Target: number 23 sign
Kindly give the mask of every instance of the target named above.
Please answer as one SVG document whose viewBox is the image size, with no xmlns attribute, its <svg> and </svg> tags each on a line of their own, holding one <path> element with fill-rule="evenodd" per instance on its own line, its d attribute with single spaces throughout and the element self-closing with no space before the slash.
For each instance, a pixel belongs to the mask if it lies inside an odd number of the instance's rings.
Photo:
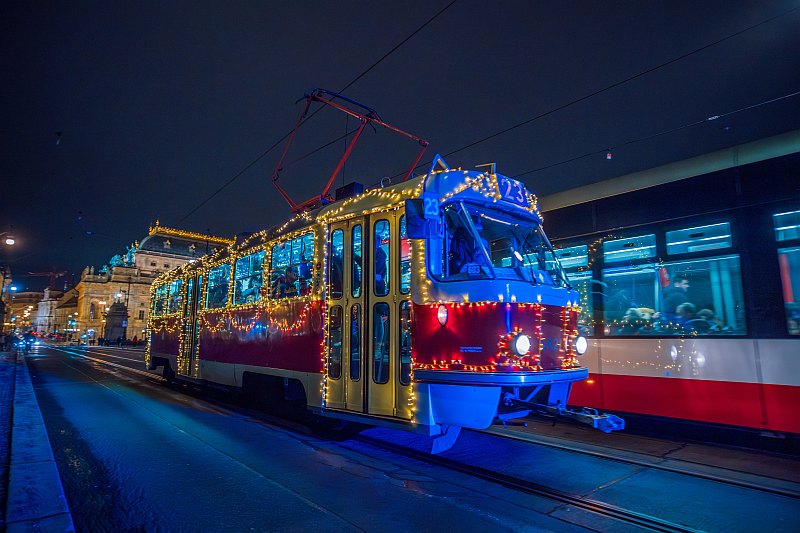
<svg viewBox="0 0 800 533">
<path fill-rule="evenodd" d="M 522 206 L 527 207 L 529 206 L 525 188 L 523 184 L 516 180 L 502 176 L 498 176 L 497 180 L 500 194 L 502 200 Z"/>
</svg>

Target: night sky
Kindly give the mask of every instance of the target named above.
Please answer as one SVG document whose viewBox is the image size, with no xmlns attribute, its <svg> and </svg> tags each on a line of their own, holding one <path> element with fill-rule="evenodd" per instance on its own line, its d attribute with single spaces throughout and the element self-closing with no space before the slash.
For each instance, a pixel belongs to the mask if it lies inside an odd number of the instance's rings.
<svg viewBox="0 0 800 533">
<path fill-rule="evenodd" d="M 498 172 L 520 177 L 539 196 L 800 128 L 800 95 L 765 103 L 800 91 L 800 5 L 799 1 L 497 2 L 474 1 L 352 2 L 332 2 L 45 2 L 3 2 L 0 11 L 3 84 L 0 171 L 0 232 L 12 232 L 18 244 L 0 249 L 0 263 L 8 264 L 19 288 L 41 289 L 47 278 L 26 276 L 28 272 L 67 270 L 69 280 L 87 265 L 101 266 L 135 240 L 141 240 L 157 218 L 163 225 L 226 236 L 270 226 L 286 218 L 290 212 L 269 181 L 281 148 L 267 153 L 200 209 L 194 209 L 260 156 L 291 129 L 301 110 L 303 93 L 318 86 L 337 91 L 376 109 L 384 120 L 432 142 L 423 162 L 440 152 L 453 167 L 498 162 Z M 357 180 L 369 185 L 401 172 L 414 159 L 416 144 L 381 129 L 367 131 L 337 184 Z M 343 140 L 284 169 L 282 182 L 298 202 L 319 192 L 345 147 Z M 328 109 L 316 114 L 302 129 L 286 160 L 294 160 L 355 128 L 355 123 Z M 410 40 L 380 60 L 427 22 Z M 739 110 L 720 119 L 691 124 Z"/>
</svg>

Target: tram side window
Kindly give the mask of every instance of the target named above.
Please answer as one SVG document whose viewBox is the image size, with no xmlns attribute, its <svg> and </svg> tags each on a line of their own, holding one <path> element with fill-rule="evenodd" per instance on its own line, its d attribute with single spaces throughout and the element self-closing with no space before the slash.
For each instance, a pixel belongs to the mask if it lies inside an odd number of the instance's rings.
<svg viewBox="0 0 800 533">
<path fill-rule="evenodd" d="M 234 294 L 233 301 L 234 305 L 238 305 L 260 301 L 261 299 L 261 290 L 263 278 L 263 263 L 265 252 L 263 250 L 240 258 L 236 261 L 234 271 Z"/>
<path fill-rule="evenodd" d="M 388 219 L 381 219 L 376 222 L 374 226 L 374 246 L 375 250 L 374 259 L 374 291 L 376 296 L 384 296 L 388 294 L 390 286 L 390 278 L 389 274 L 390 262 L 389 255 L 391 239 Z"/>
<path fill-rule="evenodd" d="M 351 237 L 351 288 L 351 293 L 353 298 L 358 298 L 361 296 L 362 278 L 362 225 L 357 225 L 352 228 Z"/>
<path fill-rule="evenodd" d="M 182 279 L 178 279 L 171 282 L 169 288 L 169 293 L 167 303 L 167 309 L 166 313 L 169 314 L 180 312 L 182 308 L 182 294 L 181 290 L 182 284 Z"/>
<path fill-rule="evenodd" d="M 783 297 L 785 308 L 787 324 L 787 330 L 790 335 L 800 335 L 800 303 L 797 299 L 797 296 L 800 291 L 800 247 L 778 249 L 779 264 L 782 283 Z"/>
<path fill-rule="evenodd" d="M 226 306 L 228 296 L 230 275 L 230 265 L 226 263 L 218 266 L 210 270 L 208 274 L 207 289 L 205 309 L 216 309 Z"/>
<path fill-rule="evenodd" d="M 157 287 L 154 292 L 153 301 L 153 316 L 161 316 L 164 314 L 168 289 L 168 284 L 162 284 Z"/>
<path fill-rule="evenodd" d="M 411 372 L 411 329 L 410 302 L 407 300 L 400 302 L 400 341 L 399 348 L 400 376 L 399 380 L 402 385 L 409 385 Z"/>
<path fill-rule="evenodd" d="M 390 368 L 389 364 L 390 346 L 390 325 L 391 323 L 389 319 L 390 311 L 388 303 L 381 302 L 374 305 L 373 320 L 373 382 L 380 384 L 386 384 L 389 380 L 389 374 Z"/>
<path fill-rule="evenodd" d="M 406 216 L 402 215 L 399 220 L 399 244 L 400 248 L 399 259 L 400 285 L 399 289 L 401 294 L 408 294 L 410 290 L 411 271 L 410 262 L 410 241 L 407 234 L 406 221 Z"/>
<path fill-rule="evenodd" d="M 360 380 L 361 370 L 361 306 L 357 304 L 351 307 L 350 326 L 350 335 L 349 339 L 350 349 L 349 374 L 351 380 L 356 381 Z"/>
<path fill-rule="evenodd" d="M 342 349 L 342 307 L 337 305 L 330 308 L 329 327 L 328 371 L 328 376 L 332 379 L 339 379 L 341 375 Z"/>
<path fill-rule="evenodd" d="M 186 304 L 184 309 L 184 315 L 187 316 L 191 315 L 192 311 L 192 307 L 194 298 L 194 290 L 195 282 L 194 278 L 190 278 L 187 282 L 187 295 Z"/>
<path fill-rule="evenodd" d="M 554 251 L 566 273 L 570 286 L 580 293 L 580 312 L 578 322 L 582 334 L 594 335 L 594 308 L 593 288 L 599 285 L 592 283 L 592 273 L 589 268 L 588 245 L 583 245 L 555 249 Z M 548 262 L 553 257 L 548 253 Z"/>
<path fill-rule="evenodd" d="M 301 236 L 275 245 L 272 249 L 270 292 L 271 298 L 278 298 L 304 296 L 310 293 L 313 282 L 314 233 L 308 233 Z"/>
<path fill-rule="evenodd" d="M 606 288 L 604 296 L 605 330 L 607 335 L 717 335 L 746 333 L 741 272 L 738 254 L 726 256 L 669 262 L 660 264 L 649 263 L 603 269 L 602 280 Z"/>
<path fill-rule="evenodd" d="M 333 299 L 340 299 L 343 295 L 343 273 L 344 235 L 343 230 L 337 229 L 332 232 L 331 236 L 329 256 L 329 269 L 328 273 L 329 287 L 329 297 Z"/>
</svg>

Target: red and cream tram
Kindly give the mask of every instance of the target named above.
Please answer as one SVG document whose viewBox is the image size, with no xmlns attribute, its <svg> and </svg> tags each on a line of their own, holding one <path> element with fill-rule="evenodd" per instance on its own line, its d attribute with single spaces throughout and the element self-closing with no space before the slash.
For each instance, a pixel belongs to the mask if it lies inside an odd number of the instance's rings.
<svg viewBox="0 0 800 533">
<path fill-rule="evenodd" d="M 748 443 L 758 434 L 788 442 L 800 434 L 800 169 L 800 130 L 723 150 L 684 161 L 544 197 L 541 202 L 555 248 L 572 286 L 581 292 L 581 318 L 591 346 L 581 360 L 589 369 L 589 379 L 574 386 L 571 402 L 640 416 L 649 423 L 657 416 L 660 422 L 689 421 L 680 425 L 707 435 L 710 428 L 735 431 Z"/>
<path fill-rule="evenodd" d="M 321 415 L 374 424 L 391 425 L 434 436 L 434 451 L 448 448 L 462 428 L 486 428 L 497 418 L 504 420 L 536 411 L 562 414 L 608 431 L 625 425 L 616 416 L 566 410 L 571 385 L 588 377 L 577 358 L 586 348 L 586 339 L 578 335 L 579 294 L 570 287 L 544 232 L 535 197 L 519 182 L 490 171 L 451 169 L 438 156 L 427 175 L 347 196 L 357 188 L 340 188 L 338 198 L 314 203 L 295 204 L 281 191 L 297 212 L 291 220 L 162 275 L 153 283 L 146 361 L 150 368 L 163 366 L 166 378 L 237 387 L 276 398 L 300 400 Z M 343 110 L 367 122 L 386 125 L 372 115 Z M 317 93 L 308 99 L 332 103 Z"/>
</svg>

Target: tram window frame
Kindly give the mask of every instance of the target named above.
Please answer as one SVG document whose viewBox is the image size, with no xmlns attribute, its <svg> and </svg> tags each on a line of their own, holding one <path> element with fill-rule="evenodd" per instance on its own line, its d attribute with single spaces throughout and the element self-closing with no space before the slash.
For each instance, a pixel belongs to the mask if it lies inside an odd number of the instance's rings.
<svg viewBox="0 0 800 533">
<path fill-rule="evenodd" d="M 269 274 L 269 299 L 279 299 L 305 297 L 311 294 L 313 285 L 313 268 L 315 249 L 315 235 L 313 231 L 308 231 L 294 237 L 273 243 L 270 248 Z M 263 263 L 262 265 L 262 281 L 263 279 Z M 295 276 L 294 280 L 288 279 Z M 283 260 L 288 257 L 288 261 Z"/>
<path fill-rule="evenodd" d="M 391 271 L 391 248 L 392 242 L 391 225 L 388 219 L 384 218 L 374 221 L 372 235 L 374 244 L 373 247 L 373 282 L 372 286 L 373 292 L 376 297 L 384 297 L 390 294 L 392 278 Z M 385 244 L 385 251 L 382 234 L 385 234 L 388 240 Z M 379 261 L 384 262 L 381 266 L 383 273 L 379 274 Z M 379 249 L 385 258 L 381 259 L 378 253 Z M 382 284 L 383 291 L 379 292 L 379 283 Z M 385 224 L 385 229 L 378 229 L 381 224 Z"/>
<path fill-rule="evenodd" d="M 728 220 L 719 222 L 682 228 L 665 232 L 666 248 L 668 256 L 694 254 L 712 251 L 716 253 L 721 250 L 733 248 L 733 238 L 731 224 Z M 710 228 L 722 228 L 724 232 L 709 231 Z M 698 244 L 703 241 L 717 241 L 712 243 Z"/>
<path fill-rule="evenodd" d="M 377 384 L 385 384 L 389 382 L 391 371 L 391 308 L 388 302 L 377 302 L 373 305 L 371 345 L 372 381 Z M 380 361 L 378 361 L 378 326 L 380 325 L 382 329 L 381 356 Z M 385 310 L 385 319 L 383 319 L 384 313 L 379 311 L 380 308 Z M 380 374 L 381 380 L 377 379 Z"/>
<path fill-rule="evenodd" d="M 602 255 L 604 264 L 651 260 L 658 257 L 657 246 L 657 239 L 655 233 L 648 233 L 629 237 L 622 237 L 603 241 L 602 250 Z M 632 248 L 628 251 L 643 249 L 641 245 L 646 245 L 645 249 L 653 251 L 648 255 L 641 254 L 629 257 L 615 256 L 609 259 L 609 254 L 622 253 L 626 251 L 622 248 Z M 610 249 L 612 244 L 625 243 L 617 249 Z M 628 246 L 635 245 L 635 247 Z"/>
<path fill-rule="evenodd" d="M 233 275 L 233 305 L 236 306 L 255 304 L 262 299 L 264 264 L 266 256 L 266 250 L 261 249 L 240 257 L 234 261 Z M 256 270 L 254 268 L 254 259 L 258 259 L 260 255 L 260 261 Z M 242 266 L 246 260 L 248 270 L 240 269 L 240 263 Z M 242 288 L 246 280 L 249 286 L 245 289 Z M 250 296 L 254 297 L 249 301 L 248 300 Z"/>
<path fill-rule="evenodd" d="M 406 386 L 410 385 L 411 379 L 412 357 L 411 317 L 411 306 L 409 300 L 404 300 L 399 303 L 398 310 L 400 321 L 398 344 L 398 369 L 399 381 L 401 385 Z M 403 362 L 405 357 L 407 357 L 407 362 Z"/>
<path fill-rule="evenodd" d="M 351 296 L 354 298 L 360 298 L 362 293 L 363 277 L 363 228 L 361 224 L 355 224 L 351 230 Z M 358 229 L 358 235 L 355 233 Z"/>
<path fill-rule="evenodd" d="M 207 281 L 204 302 L 204 309 L 211 311 L 224 308 L 227 306 L 230 293 L 230 278 L 231 266 L 229 262 L 225 262 L 208 269 L 206 276 Z M 221 295 L 224 291 L 224 298 L 214 302 L 214 305 L 210 305 L 212 292 L 219 287 L 225 287 L 219 291 Z M 219 282 L 219 279 L 211 279 L 216 272 L 223 272 L 226 274 L 220 278 L 225 282 Z"/>
<path fill-rule="evenodd" d="M 591 336 L 595 335 L 594 323 L 596 314 L 595 309 L 594 285 L 597 281 L 594 276 L 592 250 L 584 241 L 566 243 L 553 244 L 553 249 L 572 288 L 580 294 L 580 311 L 578 323 L 581 334 Z M 565 252 L 581 254 L 574 258 L 584 258 L 578 262 L 569 266 L 565 266 L 563 257 L 568 257 L 567 262 L 574 257 L 566 256 Z M 581 290 L 581 285 L 585 282 L 585 290 Z"/>
<path fill-rule="evenodd" d="M 361 308 L 361 304 L 356 303 L 351 306 L 350 314 L 349 350 L 349 372 L 350 380 L 355 382 L 360 381 L 361 377 L 362 346 L 361 337 L 361 331 L 363 331 L 363 324 Z"/>
<path fill-rule="evenodd" d="M 329 379 L 338 380 L 341 378 L 342 360 L 343 320 L 343 307 L 340 305 L 335 305 L 330 307 L 328 322 L 328 349 L 327 374 Z M 338 346 L 335 342 L 335 338 L 334 331 L 338 327 Z"/>
<path fill-rule="evenodd" d="M 794 210 L 792 211 L 785 211 L 772 214 L 772 218 L 775 238 L 776 242 L 780 242 L 780 243 L 797 240 L 800 240 L 800 210 Z M 790 219 L 786 222 L 777 220 L 779 217 Z M 787 222 L 792 226 L 784 226 Z"/>
<path fill-rule="evenodd" d="M 183 301 L 182 289 L 183 279 L 179 278 L 174 280 L 169 283 L 169 287 L 167 299 L 165 306 L 166 310 L 165 314 L 168 315 L 179 314 L 184 310 L 182 305 Z"/>
<path fill-rule="evenodd" d="M 328 256 L 328 298 L 332 300 L 338 300 L 344 298 L 344 229 L 338 228 L 330 233 L 329 241 L 328 245 L 329 249 Z M 336 252 L 336 244 L 335 240 L 337 236 L 340 238 L 341 253 Z"/>
<path fill-rule="evenodd" d="M 399 217 L 398 224 L 398 276 L 399 292 L 405 295 L 410 293 L 411 285 L 411 242 L 407 234 L 406 219 L 406 215 L 404 214 Z"/>
<path fill-rule="evenodd" d="M 168 283 L 164 283 L 157 285 L 153 293 L 153 304 L 152 313 L 154 317 L 160 317 L 165 315 L 164 311 L 166 304 L 168 289 Z"/>
<path fill-rule="evenodd" d="M 786 323 L 786 331 L 789 336 L 794 337 L 800 335 L 800 303 L 794 295 L 800 292 L 800 245 L 795 245 L 777 249 L 781 281 L 782 298 Z M 793 261 L 789 258 L 789 254 L 796 255 L 797 260 Z M 787 301 L 787 295 L 792 294 L 792 301 Z M 794 261 L 796 264 L 796 269 L 791 266 Z M 785 286 L 788 280 L 789 287 Z"/>
</svg>

